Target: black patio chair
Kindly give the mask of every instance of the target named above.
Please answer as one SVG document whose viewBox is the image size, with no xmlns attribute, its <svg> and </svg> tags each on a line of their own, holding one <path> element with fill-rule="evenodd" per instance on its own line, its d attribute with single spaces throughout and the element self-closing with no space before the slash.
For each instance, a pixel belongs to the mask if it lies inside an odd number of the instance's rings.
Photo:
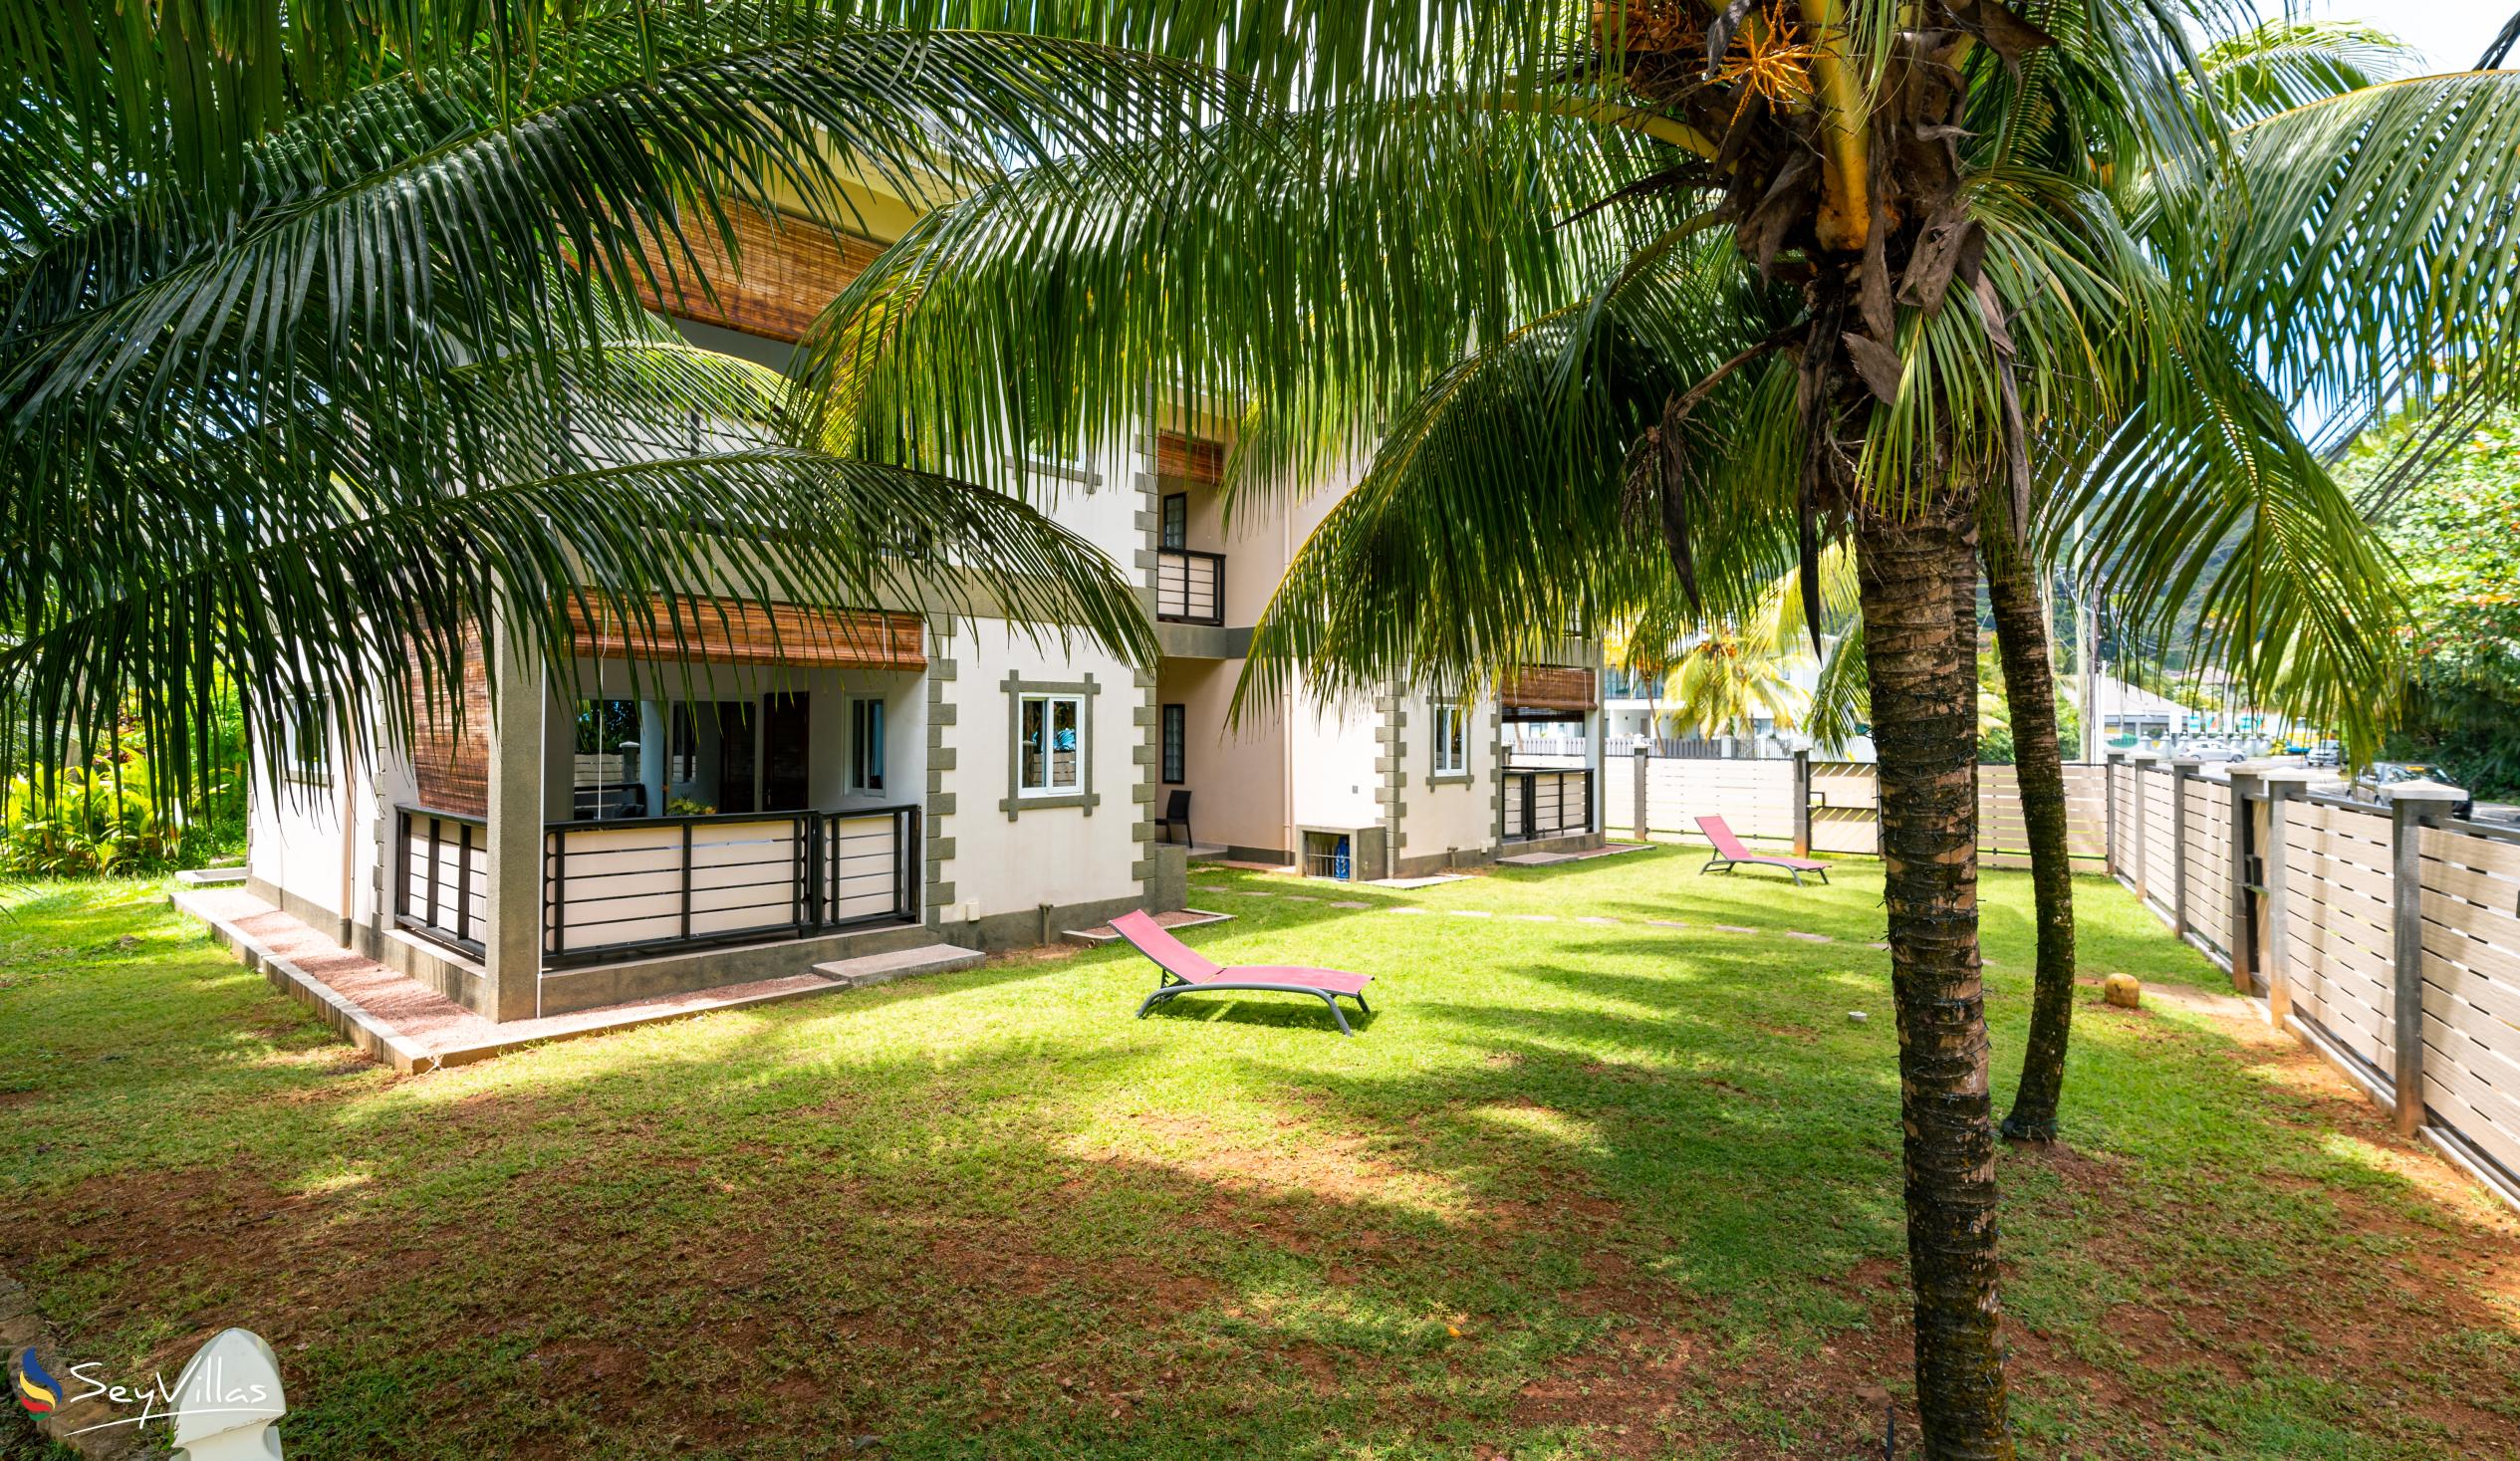
<svg viewBox="0 0 2520 1461">
<path fill-rule="evenodd" d="M 1193 844 L 1195 840 L 1190 827 L 1191 791 L 1176 788 L 1169 793 L 1165 812 L 1157 821 L 1159 832 L 1177 824 L 1182 829 L 1184 845 Z M 1170 841 L 1167 833 L 1165 841 Z"/>
</svg>

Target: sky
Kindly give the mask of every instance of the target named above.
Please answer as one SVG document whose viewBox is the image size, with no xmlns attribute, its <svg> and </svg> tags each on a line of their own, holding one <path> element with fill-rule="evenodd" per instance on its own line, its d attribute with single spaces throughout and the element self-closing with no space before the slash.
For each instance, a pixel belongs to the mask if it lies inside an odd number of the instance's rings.
<svg viewBox="0 0 2520 1461">
<path fill-rule="evenodd" d="M 2292 0 L 2292 13 L 2309 18 L 2361 21 L 2390 32 L 2427 55 L 2430 71 L 2456 71 L 2470 69 L 2503 23 L 2520 10 L 2520 0 L 2397 0 L 2390 5 L 2369 0 Z M 2258 0 L 2259 12 L 2271 18 L 2285 14 L 2286 0 Z"/>
</svg>

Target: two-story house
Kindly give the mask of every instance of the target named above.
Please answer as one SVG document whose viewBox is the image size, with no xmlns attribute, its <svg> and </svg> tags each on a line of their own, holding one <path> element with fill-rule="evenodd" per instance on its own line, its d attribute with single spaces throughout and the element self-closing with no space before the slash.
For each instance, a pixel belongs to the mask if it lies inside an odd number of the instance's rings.
<svg viewBox="0 0 2520 1461">
<path fill-rule="evenodd" d="M 667 606 L 693 663 L 637 631 L 568 609 L 573 667 L 501 654 L 496 702 L 483 671 L 428 706 L 411 752 L 310 743 L 291 756 L 293 785 L 255 784 L 248 887 L 320 931 L 499 1021 L 798 972 L 821 961 L 939 942 L 986 950 L 1048 941 L 1132 907 L 1182 907 L 1190 853 L 1290 865 L 1312 875 L 1369 880 L 1482 863 L 1516 848 L 1565 849 L 1599 842 L 1598 651 L 1571 640 L 1565 668 L 1535 672 L 1503 696 L 1458 701 L 1414 692 L 1331 705 L 1304 696 L 1236 726 L 1227 711 L 1256 620 L 1292 557 L 1339 490 L 1225 521 L 1218 494 L 1229 443 L 1187 435 L 1160 406 L 1120 445 L 1064 472 L 1055 514 L 1133 575 L 1158 627 L 1159 661 L 1131 665 L 1087 641 L 1022 635 L 1002 620 L 905 604 L 748 606 L 703 583 Z M 782 367 L 814 318 L 882 243 L 747 218 L 742 275 L 715 261 L 715 299 L 652 300 L 694 343 Z M 1592 757 L 1509 767 L 1503 726 L 1529 717 L 1590 739 Z M 863 216 L 904 227 L 912 214 L 899 199 L 869 194 Z"/>
</svg>

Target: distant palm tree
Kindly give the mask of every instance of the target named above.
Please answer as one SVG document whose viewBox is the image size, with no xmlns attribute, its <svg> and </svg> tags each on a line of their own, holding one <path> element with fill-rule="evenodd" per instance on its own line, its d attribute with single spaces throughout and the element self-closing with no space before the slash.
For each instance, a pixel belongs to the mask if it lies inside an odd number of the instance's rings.
<svg viewBox="0 0 2520 1461">
<path fill-rule="evenodd" d="M 1221 122 L 1195 143 L 1071 158 L 989 187 L 923 223 L 841 300 L 822 359 L 836 428 L 930 465 L 966 462 L 997 440 L 1107 435 L 1138 410 L 1150 375 L 1199 400 L 1242 402 L 1241 481 L 1307 480 L 1373 442 L 1367 473 L 1309 540 L 1255 636 L 1249 695 L 1277 694 L 1299 673 L 1327 692 L 1497 674 L 1550 652 L 1556 626 L 1679 593 L 1717 613 L 1842 536 L 1855 545 L 1881 790 L 1900 1067 L 1918 1404 L 1932 1456 L 2010 1455 L 1996 1286 L 1995 1135 L 1975 928 L 1975 648 L 1980 545 L 2036 556 L 2041 465 L 2052 450 L 2081 461 L 2050 509 L 2137 603 L 2201 604 L 2246 679 L 2368 724 L 2392 675 L 2390 572 L 2291 417 L 2348 403 L 2374 380 L 2438 361 L 2469 389 L 2501 384 L 2520 301 L 2493 262 L 2520 248 L 2520 90 L 2495 77 L 2438 78 L 2232 126 L 2215 92 L 2191 87 L 2195 35 L 2232 24 L 2219 0 L 2145 6 L 1968 0 L 1352 6 L 1355 27 L 1306 29 L 1311 4 L 1236 6 L 1216 34 L 1290 115 L 1271 128 Z M 2112 188 L 2131 163 L 2147 179 L 2140 200 Z M 2181 260 L 2227 259 L 2230 272 L 2188 277 Z"/>
<path fill-rule="evenodd" d="M 919 197 L 1122 136 L 1150 137 L 1214 94 L 1178 68 L 1080 42 L 998 33 L 896 30 L 820 5 L 545 0 L 503 5 L 8 0 L 0 47 L 13 79 L 0 148 L 0 465 L 11 485 L 0 541 L 0 692 L 23 762 L 50 768 L 132 708 L 176 773 L 199 768 L 222 675 L 241 686 L 253 741 L 272 756 L 304 705 L 372 700 L 398 718 L 410 684 L 445 682 L 470 624 L 497 622 L 491 650 L 537 643 L 569 663 L 557 600 L 582 594 L 632 619 L 651 613 L 651 595 L 726 574 L 740 595 L 844 602 L 984 600 L 1034 625 L 1075 625 L 1136 653 L 1152 642 L 1129 590 L 1105 557 L 1016 498 L 893 466 L 836 460 L 789 426 L 775 376 L 689 348 L 644 315 L 638 298 L 706 297 L 695 248 L 732 242 L 730 218 L 747 209 L 845 227 L 862 181 Z"/>
<path fill-rule="evenodd" d="M 1680 656 L 1669 677 L 1668 692 L 1673 700 L 1672 722 L 1676 730 L 1709 738 L 1750 736 L 1760 720 L 1770 722 L 1778 734 L 1792 734 L 1808 709 L 1810 695 L 1789 677 L 1793 660 L 1809 660 L 1808 652 L 1778 652 L 1774 646 L 1758 646 L 1729 631 L 1714 631 L 1695 641 Z"/>
<path fill-rule="evenodd" d="M 1817 565 L 1822 620 L 1817 633 L 1807 623 L 1800 566 L 1780 575 L 1743 602 L 1737 614 L 1707 615 L 1674 596 L 1638 620 L 1639 626 L 1680 647 L 1666 652 L 1666 692 L 1675 702 L 1676 728 L 1710 737 L 1751 734 L 1757 720 L 1771 720 L 1779 734 L 1803 734 L 1824 745 L 1836 746 L 1852 738 L 1863 711 L 1848 696 L 1860 683 L 1862 643 L 1857 612 L 1858 580 L 1854 558 L 1841 544 L 1822 551 Z M 1796 669 L 1814 670 L 1815 688 L 1805 689 L 1793 677 Z"/>
</svg>

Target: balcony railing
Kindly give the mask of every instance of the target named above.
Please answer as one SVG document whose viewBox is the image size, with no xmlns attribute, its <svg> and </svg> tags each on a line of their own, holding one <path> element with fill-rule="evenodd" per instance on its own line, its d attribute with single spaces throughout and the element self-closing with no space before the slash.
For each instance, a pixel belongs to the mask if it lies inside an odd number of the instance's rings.
<svg viewBox="0 0 2520 1461">
<path fill-rule="evenodd" d="M 1506 838 L 1517 841 L 1543 840 L 1588 833 L 1593 830 L 1594 776 L 1590 770 L 1508 768 Z"/>
<path fill-rule="evenodd" d="M 406 805 L 395 807 L 398 868 L 394 883 L 393 917 L 397 926 L 478 960 L 483 955 L 482 931 L 488 891 L 488 856 L 486 824 L 480 819 Z"/>
<path fill-rule="evenodd" d="M 919 916 L 919 808 L 907 806 L 860 811 L 612 820 L 550 824 L 544 834 L 544 955 L 547 966 L 592 964 L 733 943 L 814 936 L 873 924 L 914 920 Z"/>
<path fill-rule="evenodd" d="M 1158 550 L 1156 597 L 1157 616 L 1159 620 L 1215 625 L 1224 623 L 1225 558 L 1221 554 L 1170 548 Z"/>
</svg>

